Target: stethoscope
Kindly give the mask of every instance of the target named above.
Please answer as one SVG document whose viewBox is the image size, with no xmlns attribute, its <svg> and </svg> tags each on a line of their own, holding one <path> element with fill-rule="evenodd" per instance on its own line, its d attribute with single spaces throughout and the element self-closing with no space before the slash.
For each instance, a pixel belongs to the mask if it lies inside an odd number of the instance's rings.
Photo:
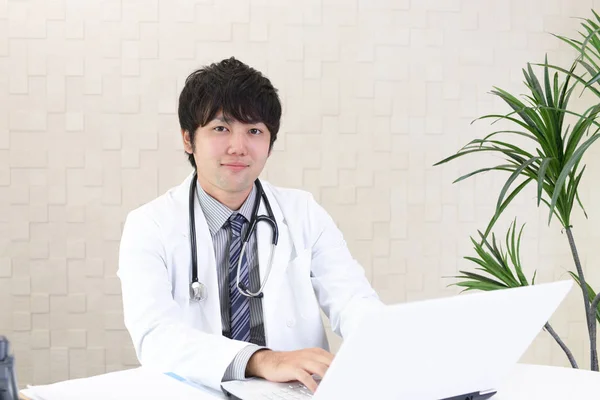
<svg viewBox="0 0 600 400">
<path fill-rule="evenodd" d="M 246 231 L 242 239 L 242 247 L 237 267 L 237 288 L 240 293 L 247 297 L 262 298 L 264 287 L 270 275 L 273 259 L 278 240 L 278 227 L 268 199 L 259 180 L 255 179 L 255 184 L 257 188 L 257 196 L 254 204 L 249 228 Z M 257 292 L 251 292 L 244 284 L 240 282 L 240 269 L 247 245 L 251 236 L 256 229 L 257 224 L 262 221 L 266 222 L 270 225 L 273 232 L 272 239 L 272 244 L 266 276 Z M 192 299 L 196 301 L 204 301 L 207 297 L 207 290 L 206 285 L 198 281 L 197 251 L 196 242 L 194 206 L 197 178 L 197 173 L 195 173 L 190 184 L 189 201 L 190 238 L 192 262 L 192 279 L 190 287 Z M 264 202 L 268 215 L 258 215 L 261 198 Z"/>
</svg>

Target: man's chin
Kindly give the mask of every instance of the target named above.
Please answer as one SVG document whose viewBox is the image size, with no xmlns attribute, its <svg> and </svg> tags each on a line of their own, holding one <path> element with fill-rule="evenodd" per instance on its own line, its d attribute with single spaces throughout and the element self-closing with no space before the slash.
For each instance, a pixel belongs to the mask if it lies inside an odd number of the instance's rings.
<svg viewBox="0 0 600 400">
<path fill-rule="evenodd" d="M 221 188 L 229 192 L 242 192 L 251 189 L 254 182 L 254 180 L 248 177 L 229 177 L 221 180 L 222 183 Z"/>
</svg>

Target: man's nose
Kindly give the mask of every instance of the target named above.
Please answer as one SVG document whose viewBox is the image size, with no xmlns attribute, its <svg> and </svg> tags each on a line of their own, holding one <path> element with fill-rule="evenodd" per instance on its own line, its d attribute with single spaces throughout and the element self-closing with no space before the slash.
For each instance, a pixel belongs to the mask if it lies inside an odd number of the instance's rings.
<svg viewBox="0 0 600 400">
<path fill-rule="evenodd" d="M 232 134 L 230 136 L 230 153 L 239 154 L 245 154 L 247 149 L 247 144 L 246 142 L 247 138 L 244 131 L 240 129 L 232 130 Z"/>
</svg>

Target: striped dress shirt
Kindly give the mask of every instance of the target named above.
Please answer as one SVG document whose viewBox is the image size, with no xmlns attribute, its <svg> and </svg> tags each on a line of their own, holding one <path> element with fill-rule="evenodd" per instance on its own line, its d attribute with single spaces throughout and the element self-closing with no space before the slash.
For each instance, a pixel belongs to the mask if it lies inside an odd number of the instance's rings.
<svg viewBox="0 0 600 400">
<path fill-rule="evenodd" d="M 251 192 L 238 211 L 233 211 L 212 197 L 202 189 L 201 185 L 197 185 L 197 198 L 206 220 L 212 238 L 217 268 L 217 272 L 221 310 L 222 334 L 226 337 L 231 337 L 230 327 L 229 274 L 229 250 L 231 238 L 231 228 L 228 221 L 232 214 L 240 212 L 246 219 L 242 234 L 248 229 L 257 192 L 256 186 L 253 187 Z M 223 381 L 244 379 L 246 366 L 251 356 L 266 345 L 263 320 L 262 299 L 250 297 L 250 325 L 251 335 L 250 344 L 239 352 L 227 369 L 223 377 Z M 252 233 L 245 251 L 248 262 L 249 269 L 250 291 L 256 292 L 260 286 L 260 275 L 258 265 L 256 234 Z"/>
</svg>

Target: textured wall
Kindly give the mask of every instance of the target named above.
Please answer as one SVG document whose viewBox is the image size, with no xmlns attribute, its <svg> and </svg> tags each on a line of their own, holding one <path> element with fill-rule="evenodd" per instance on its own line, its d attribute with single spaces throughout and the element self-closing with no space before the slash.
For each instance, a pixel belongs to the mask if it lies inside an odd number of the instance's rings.
<svg viewBox="0 0 600 400">
<path fill-rule="evenodd" d="M 138 365 L 122 320 L 120 285 L 115 275 L 121 227 L 127 212 L 178 184 L 190 172 L 182 148 L 176 115 L 177 97 L 187 74 L 199 66 L 233 55 L 267 74 L 280 92 L 285 110 L 281 134 L 263 177 L 277 184 L 310 190 L 339 223 L 355 256 L 361 262 L 375 288 L 388 303 L 451 295 L 458 291 L 447 287 L 458 268 L 473 268 L 460 257 L 472 254 L 468 237 L 486 226 L 505 176 L 486 175 L 452 186 L 452 179 L 482 163 L 475 158 L 435 168 L 431 165 L 472 139 L 492 131 L 486 122 L 469 125 L 474 118 L 488 112 L 506 112 L 504 105 L 487 93 L 495 85 L 523 94 L 521 69 L 527 61 L 540 62 L 547 51 L 552 61 L 568 66 L 574 53 L 547 32 L 574 35 L 578 22 L 570 17 L 591 15 L 589 10 L 600 3 L 582 0 L 320 0 L 284 1 L 270 0 L 200 1 L 178 0 L 69 0 L 0 1 L 0 333 L 10 336 L 17 356 L 20 383 L 44 383 L 111 371 Z M 535 207 L 533 187 L 509 211 L 497 231 L 502 233 L 514 215 L 527 224 L 522 252 L 528 274 L 538 267 L 539 282 L 561 279 L 572 266 L 566 239 L 555 222 L 546 227 L 546 214 Z M 599 256 L 593 246 L 599 241 L 600 189 L 592 186 L 600 179 L 599 143 L 587 157 L 588 167 L 581 193 L 591 218 L 585 221 L 577 210 L 575 233 L 590 281 L 600 290 Z M 572 293 L 552 320 L 583 365 L 587 365 L 585 331 L 579 293 Z M 547 335 L 542 332 L 522 361 L 566 366 L 565 357 Z M 497 161 L 486 156 L 483 166 Z"/>
</svg>

